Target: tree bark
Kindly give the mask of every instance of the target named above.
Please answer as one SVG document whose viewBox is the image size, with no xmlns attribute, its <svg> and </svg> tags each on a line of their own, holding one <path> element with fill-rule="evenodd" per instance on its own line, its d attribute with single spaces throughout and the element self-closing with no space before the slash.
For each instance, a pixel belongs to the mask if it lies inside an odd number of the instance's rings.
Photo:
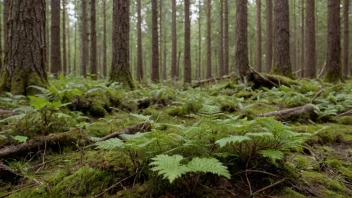
<svg viewBox="0 0 352 198">
<path fill-rule="evenodd" d="M 129 16 L 129 12 L 130 0 L 113 0 L 113 12 L 114 16 L 113 18 L 114 24 L 113 35 L 114 33 L 113 39 L 114 45 L 112 57 L 113 58 L 112 63 L 110 78 L 110 82 L 121 82 L 125 86 L 129 86 L 129 88 L 134 89 L 134 85 L 130 70 L 129 53 L 129 31 L 130 27 Z"/>
<path fill-rule="evenodd" d="M 197 74 L 196 79 L 199 80 L 201 79 L 201 53 L 202 49 L 201 44 L 202 35 L 201 28 L 201 0 L 198 0 L 198 55 Z"/>
<path fill-rule="evenodd" d="M 228 1 L 230 0 L 225 0 L 225 19 L 224 36 L 224 67 L 225 75 L 228 75 L 229 73 L 229 6 Z"/>
<path fill-rule="evenodd" d="M 275 41 L 274 60 L 274 64 L 273 73 L 286 76 L 292 76 L 291 66 L 290 61 L 290 53 L 289 30 L 289 7 L 288 0 L 275 0 Z"/>
<path fill-rule="evenodd" d="M 305 77 L 306 70 L 304 61 L 305 59 L 305 36 L 304 31 L 305 33 L 304 14 L 304 1 L 308 1 L 306 0 L 301 0 L 301 58 L 300 56 L 301 60 L 301 76 L 304 77 Z M 312 1 L 314 0 L 310 0 Z"/>
<path fill-rule="evenodd" d="M 293 0 L 293 31 L 293 35 L 292 56 L 292 70 L 295 71 L 297 70 L 297 28 L 296 5 L 296 0 Z"/>
<path fill-rule="evenodd" d="M 90 58 L 90 66 L 92 78 L 96 80 L 98 78 L 97 61 L 97 45 L 96 26 L 96 0 L 91 0 L 91 7 L 90 5 L 91 11 L 91 33 L 90 31 L 91 37 L 91 42 L 90 51 L 91 49 Z"/>
<path fill-rule="evenodd" d="M 172 0 L 172 55 L 171 72 L 171 77 L 174 81 L 176 79 L 177 75 L 177 33 L 176 29 L 177 31 L 176 10 L 176 0 Z"/>
<path fill-rule="evenodd" d="M 261 32 L 261 0 L 258 0 L 256 1 L 257 5 L 257 68 L 259 72 L 262 72 L 262 50 L 261 39 L 262 41 Z"/>
<path fill-rule="evenodd" d="M 107 13 L 106 6 L 106 0 L 103 0 L 103 73 L 104 77 L 107 77 L 107 34 L 106 17 L 106 11 Z"/>
<path fill-rule="evenodd" d="M 273 44 L 272 40 L 273 36 L 272 15 L 272 6 L 273 8 L 272 0 L 266 0 L 266 72 L 270 72 L 270 71 L 272 67 L 273 49 Z"/>
<path fill-rule="evenodd" d="M 223 0 L 220 0 L 219 3 L 220 3 L 219 20 L 220 27 L 219 28 L 219 38 L 218 49 L 219 47 L 218 53 L 220 54 L 218 54 L 219 72 L 219 77 L 221 77 L 225 75 L 223 61 L 224 58 L 223 53 L 223 39 L 224 41 L 223 32 Z"/>
<path fill-rule="evenodd" d="M 2 43 L 1 26 L 0 27 L 0 71 L 3 66 L 3 54 Z M 3 7 L 3 6 L 4 5 L 0 4 L 0 8 Z M 0 20 L 1 22 L 1 18 Z"/>
<path fill-rule="evenodd" d="M 88 38 L 87 19 L 87 0 L 82 0 L 82 5 L 81 24 L 81 62 L 80 60 L 81 75 L 83 75 L 85 77 L 87 73 L 88 57 Z"/>
<path fill-rule="evenodd" d="M 159 76 L 159 54 L 158 35 L 158 1 L 156 0 L 152 0 L 152 67 L 151 80 L 154 82 L 159 82 L 160 77 Z"/>
<path fill-rule="evenodd" d="M 36 94 L 37 90 L 32 88 L 27 88 L 30 86 L 48 87 L 48 82 L 46 72 L 46 63 L 45 32 L 45 7 L 46 3 L 45 0 L 28 0 L 24 1 L 20 0 L 11 0 L 9 3 L 9 11 L 11 14 L 8 21 L 8 30 L 9 36 L 6 40 L 8 48 L 5 57 L 5 65 L 1 71 L 0 86 L 0 92 L 10 92 L 14 94 L 25 95 L 32 95 Z"/>
<path fill-rule="evenodd" d="M 239 71 L 239 75 L 242 81 L 246 82 L 249 72 L 249 68 L 248 49 L 248 39 L 247 35 L 248 33 L 247 26 L 248 28 L 247 13 L 247 0 L 237 0 L 236 3 L 236 56 L 236 63 Z"/>
<path fill-rule="evenodd" d="M 66 0 L 62 0 L 63 7 L 62 16 L 62 31 L 63 37 L 62 35 L 63 52 L 63 75 L 66 75 L 67 73 L 67 56 L 66 39 Z"/>
<path fill-rule="evenodd" d="M 311 78 L 315 78 L 316 76 L 316 54 L 315 27 L 315 4 L 314 0 L 310 0 L 306 1 L 306 39 L 307 37 L 306 44 L 306 67 L 305 65 L 306 71 L 306 77 Z"/>
<path fill-rule="evenodd" d="M 191 83 L 192 79 L 191 70 L 191 57 L 190 38 L 191 34 L 190 29 L 191 29 L 190 16 L 190 0 L 185 0 L 184 3 L 185 4 L 184 11 L 185 17 L 184 28 L 185 34 L 184 32 L 185 37 L 184 46 L 185 51 L 184 58 L 184 83 Z"/>
<path fill-rule="evenodd" d="M 7 42 L 6 42 L 8 34 L 8 27 L 7 29 L 8 24 L 9 14 L 9 4 L 10 0 L 4 0 L 3 3 L 3 28 L 4 44 L 4 52 L 6 55 L 7 47 Z"/>
<path fill-rule="evenodd" d="M 206 78 L 208 79 L 212 78 L 212 54 L 211 33 L 211 14 L 212 0 L 207 0 L 207 69 Z"/>
<path fill-rule="evenodd" d="M 137 0 L 137 34 L 138 38 L 137 45 L 137 78 L 138 80 L 142 80 L 143 78 L 143 68 L 142 51 L 142 26 L 141 9 L 141 0 Z"/>
<path fill-rule="evenodd" d="M 164 33 L 162 35 L 161 33 L 162 42 L 160 42 L 160 44 L 163 48 L 163 54 L 162 56 L 163 58 L 161 62 L 162 66 L 162 78 L 164 81 L 167 80 L 167 74 L 166 61 L 167 55 L 166 42 L 166 29 L 163 26 L 166 26 L 165 25 L 165 19 L 166 17 L 164 5 L 163 7 L 161 2 L 160 4 L 160 24 L 162 24 L 164 25 L 162 26 L 160 26 L 160 32 Z M 160 0 L 162 1 L 164 0 Z"/>
<path fill-rule="evenodd" d="M 77 57 L 76 59 L 77 54 L 76 56 L 77 50 L 77 31 L 78 33 L 77 24 L 78 23 L 76 20 L 75 24 L 75 28 L 74 39 L 74 66 L 73 70 L 74 74 L 77 74 Z"/>
<path fill-rule="evenodd" d="M 327 70 L 326 75 L 326 79 L 327 81 L 332 83 L 336 83 L 342 80 L 341 69 L 341 57 L 340 34 L 340 0 L 328 0 L 328 24 L 327 47 L 327 53 L 326 68 Z"/>
<path fill-rule="evenodd" d="M 61 52 L 60 31 L 60 0 L 51 0 L 51 73 L 55 75 L 56 76 L 58 76 L 61 71 Z"/>
<path fill-rule="evenodd" d="M 347 77 L 349 74 L 349 36 L 349 0 L 344 0 L 343 8 L 344 24 L 344 42 L 343 59 L 343 73 L 344 77 Z"/>
</svg>

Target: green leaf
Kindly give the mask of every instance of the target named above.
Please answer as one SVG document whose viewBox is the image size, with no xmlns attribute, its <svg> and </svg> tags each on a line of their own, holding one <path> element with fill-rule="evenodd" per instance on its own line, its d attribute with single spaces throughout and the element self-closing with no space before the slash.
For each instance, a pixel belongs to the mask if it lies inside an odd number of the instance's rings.
<svg viewBox="0 0 352 198">
<path fill-rule="evenodd" d="M 11 138 L 14 138 L 12 139 L 19 141 L 17 142 L 23 143 L 27 142 L 28 137 L 24 136 L 15 136 Z"/>
<path fill-rule="evenodd" d="M 97 148 L 107 150 L 112 150 L 118 148 L 123 148 L 124 146 L 124 142 L 117 138 L 113 138 L 105 141 L 95 143 L 95 146 L 96 144 Z"/>
<path fill-rule="evenodd" d="M 219 175 L 219 176 L 223 176 L 229 179 L 231 178 L 231 176 L 226 166 L 224 166 L 221 162 L 214 158 L 193 158 L 192 161 L 189 162 L 187 166 L 193 172 L 208 172 Z"/>
<path fill-rule="evenodd" d="M 228 144 L 235 143 L 240 143 L 244 141 L 248 141 L 253 140 L 249 137 L 247 136 L 228 136 L 230 137 L 223 138 L 216 141 L 216 144 L 219 144 L 220 148 L 222 148 Z"/>
<path fill-rule="evenodd" d="M 284 153 L 278 150 L 274 150 L 268 149 L 269 150 L 265 150 L 259 151 L 262 153 L 263 157 L 267 157 L 275 161 L 279 159 L 282 159 L 284 155 Z"/>
<path fill-rule="evenodd" d="M 163 175 L 163 179 L 168 179 L 171 184 L 175 179 L 181 177 L 181 175 L 186 173 L 190 171 L 190 169 L 184 165 L 181 165 L 180 162 L 184 159 L 183 156 L 179 155 L 167 156 L 169 155 L 159 155 L 151 159 L 154 161 L 149 164 L 155 166 L 150 170 L 158 172 L 159 175 Z"/>
<path fill-rule="evenodd" d="M 271 133 L 269 132 L 262 132 L 254 133 L 250 132 L 245 134 L 246 136 L 255 137 L 261 137 L 268 136 L 272 137 L 275 136 Z"/>
</svg>

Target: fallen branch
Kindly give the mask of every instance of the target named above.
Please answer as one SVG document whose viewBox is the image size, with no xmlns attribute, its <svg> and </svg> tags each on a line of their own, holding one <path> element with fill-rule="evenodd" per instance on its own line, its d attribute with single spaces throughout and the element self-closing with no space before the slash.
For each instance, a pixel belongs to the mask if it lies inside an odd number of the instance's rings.
<svg viewBox="0 0 352 198">
<path fill-rule="evenodd" d="M 23 191 L 23 190 L 34 187 L 38 185 L 39 184 L 35 183 L 24 187 L 10 192 L 6 194 L 0 196 L 0 198 L 4 198 L 11 195 L 12 194 L 13 194 L 17 192 Z"/>
<path fill-rule="evenodd" d="M 138 132 L 142 132 L 149 131 L 151 128 L 151 124 L 147 122 L 142 123 L 138 124 L 129 127 L 117 132 L 115 132 L 106 136 L 102 138 L 101 137 L 101 141 L 105 141 L 112 138 L 117 138 L 121 135 L 126 134 L 134 134 Z"/>
<path fill-rule="evenodd" d="M 352 110 L 348 110 L 350 111 L 347 111 L 338 115 L 334 116 L 337 118 L 344 116 L 352 116 Z"/>
<path fill-rule="evenodd" d="M 307 105 L 299 107 L 277 111 L 261 114 L 258 116 L 263 117 L 274 117 L 278 120 L 289 120 L 294 118 L 306 116 L 310 117 L 314 114 L 315 106 L 312 104 L 307 104 Z"/>
<path fill-rule="evenodd" d="M 285 181 L 286 181 L 285 177 L 284 179 L 278 181 L 270 185 L 256 191 L 252 194 L 250 195 L 253 196 L 268 189 L 273 187 Z"/>
<path fill-rule="evenodd" d="M 17 114 L 19 113 L 11 111 L 7 110 L 4 110 L 0 109 L 0 117 L 7 117 L 15 115 L 19 115 Z"/>
<path fill-rule="evenodd" d="M 200 81 L 191 85 L 192 88 L 196 88 L 199 87 L 213 83 L 217 82 L 221 80 L 232 79 L 236 78 L 236 75 L 233 75 L 232 73 L 232 75 L 220 77 L 218 78 L 212 78 Z"/>
</svg>

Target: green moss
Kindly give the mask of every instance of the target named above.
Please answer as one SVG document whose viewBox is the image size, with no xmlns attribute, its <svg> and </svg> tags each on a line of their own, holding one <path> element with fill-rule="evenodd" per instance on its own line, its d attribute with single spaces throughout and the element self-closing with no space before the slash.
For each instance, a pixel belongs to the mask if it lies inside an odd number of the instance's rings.
<svg viewBox="0 0 352 198">
<path fill-rule="evenodd" d="M 300 155 L 297 155 L 293 157 L 292 162 L 298 170 L 299 169 L 306 170 L 310 170 L 314 169 L 315 170 L 320 168 L 318 163 L 316 161 L 309 157 Z"/>
<path fill-rule="evenodd" d="M 247 91 L 243 90 L 239 92 L 235 95 L 239 98 L 243 98 L 247 99 L 252 97 L 253 96 L 253 92 L 249 91 Z"/>
<path fill-rule="evenodd" d="M 168 109 L 167 112 L 169 115 L 174 116 L 182 116 L 187 115 L 191 113 L 197 113 L 202 107 L 202 103 L 200 101 L 196 100 L 191 100 L 187 102 L 182 106 L 178 107 L 173 107 Z"/>
<path fill-rule="evenodd" d="M 280 192 L 280 196 L 284 198 L 303 198 L 307 197 L 295 191 L 290 188 L 287 187 L 285 188 Z"/>
<path fill-rule="evenodd" d="M 344 125 L 352 125 L 352 116 L 343 116 L 335 119 L 337 123 Z"/>
<path fill-rule="evenodd" d="M 336 84 L 340 82 L 344 82 L 343 78 L 342 77 L 341 72 L 327 72 L 325 76 L 324 81 L 331 83 Z M 337 71 L 339 71 L 338 69 Z"/>
<path fill-rule="evenodd" d="M 95 104 L 90 108 L 89 112 L 91 116 L 96 117 L 105 117 L 106 114 L 107 116 L 107 112 L 104 107 L 103 107 L 99 105 Z"/>
<path fill-rule="evenodd" d="M 300 81 L 301 86 L 298 88 L 298 92 L 302 93 L 303 94 L 310 93 L 308 92 L 313 92 L 315 93 L 319 91 L 320 89 L 320 84 L 315 81 L 302 80 L 303 81 Z"/>
<path fill-rule="evenodd" d="M 320 185 L 326 187 L 326 188 L 335 192 L 344 193 L 348 193 L 347 189 L 341 184 L 338 181 L 331 179 L 325 175 L 317 172 L 307 171 L 303 171 L 302 174 L 302 179 L 306 182 L 311 185 Z"/>
<path fill-rule="evenodd" d="M 330 159 L 326 160 L 326 163 L 330 166 L 336 171 L 341 174 L 351 179 L 352 179 L 352 165 L 347 165 L 347 168 L 343 165 L 341 161 L 337 159 Z"/>
<path fill-rule="evenodd" d="M 45 189 L 44 187 L 34 187 L 36 188 L 32 188 L 26 189 L 22 191 L 17 192 L 7 197 L 10 198 L 37 198 L 46 197 L 50 197 L 48 193 Z"/>
<path fill-rule="evenodd" d="M 51 185 L 54 186 L 61 182 L 64 178 L 68 176 L 69 174 L 66 170 L 60 169 L 58 170 L 52 175 L 45 179 L 46 182 Z"/>
<path fill-rule="evenodd" d="M 52 188 L 51 193 L 54 197 L 71 197 L 95 195 L 101 192 L 111 184 L 113 180 L 113 175 L 110 173 L 95 169 L 87 167 L 82 167 L 70 176 L 66 177 L 59 183 L 54 187 Z"/>
<path fill-rule="evenodd" d="M 151 189 L 153 189 L 154 188 L 147 184 L 149 183 L 145 183 L 142 185 L 138 184 L 134 186 L 131 188 L 125 190 L 119 191 L 116 195 L 116 197 L 133 198 L 141 198 L 150 197 Z"/>
</svg>

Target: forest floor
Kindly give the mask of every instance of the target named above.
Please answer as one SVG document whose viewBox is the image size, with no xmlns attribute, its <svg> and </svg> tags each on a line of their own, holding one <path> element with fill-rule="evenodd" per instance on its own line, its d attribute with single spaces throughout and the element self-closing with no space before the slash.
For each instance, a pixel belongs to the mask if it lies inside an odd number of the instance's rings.
<svg viewBox="0 0 352 198">
<path fill-rule="evenodd" d="M 0 197 L 24 198 L 45 197 L 223 197 L 352 197 L 352 82 L 335 85 L 324 83 L 319 80 L 300 80 L 290 84 L 277 87 L 255 89 L 249 85 L 240 84 L 231 79 L 210 82 L 200 86 L 182 86 L 173 82 L 158 84 L 138 84 L 136 90 L 128 91 L 115 83 L 109 85 L 104 81 L 93 81 L 77 77 L 68 77 L 51 81 L 51 88 L 46 89 L 35 87 L 41 94 L 29 97 L 7 94 L 0 96 Z"/>
</svg>

